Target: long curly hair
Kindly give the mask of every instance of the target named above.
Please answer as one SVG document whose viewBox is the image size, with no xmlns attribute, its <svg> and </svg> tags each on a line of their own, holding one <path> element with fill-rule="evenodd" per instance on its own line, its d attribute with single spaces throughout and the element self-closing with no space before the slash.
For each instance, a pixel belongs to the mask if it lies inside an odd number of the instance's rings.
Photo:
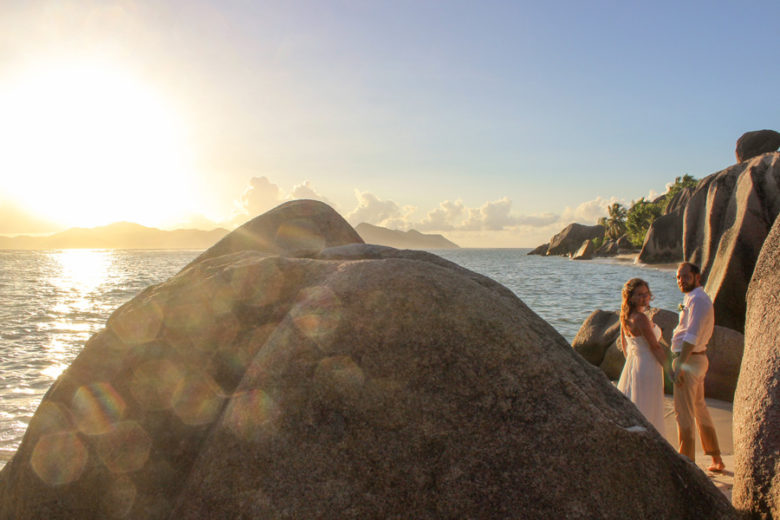
<svg viewBox="0 0 780 520">
<path fill-rule="evenodd" d="M 652 293 L 647 282 L 640 278 L 632 278 L 625 283 L 622 289 L 622 300 L 620 316 L 620 322 L 623 333 L 629 330 L 628 325 L 628 319 L 631 314 L 637 308 L 631 299 L 636 289 L 643 286 L 647 288 L 651 298 L 652 298 Z"/>
</svg>

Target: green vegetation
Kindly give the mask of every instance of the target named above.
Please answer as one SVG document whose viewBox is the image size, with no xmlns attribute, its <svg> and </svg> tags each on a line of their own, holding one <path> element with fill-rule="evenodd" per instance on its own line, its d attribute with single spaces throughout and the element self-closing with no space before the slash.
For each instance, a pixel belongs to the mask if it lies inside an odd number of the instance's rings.
<svg viewBox="0 0 780 520">
<path fill-rule="evenodd" d="M 644 241 L 647 232 L 653 220 L 659 217 L 663 212 L 663 206 L 667 203 L 664 201 L 659 201 L 659 203 L 655 203 L 645 200 L 643 197 L 632 203 L 631 207 L 628 211 L 626 224 L 628 237 L 634 247 L 641 247 Z"/>
<path fill-rule="evenodd" d="M 625 225 L 628 238 L 635 247 L 641 247 L 644 241 L 647 232 L 652 222 L 664 213 L 669 203 L 679 191 L 685 188 L 694 188 L 699 181 L 687 173 L 681 177 L 676 177 L 674 182 L 662 199 L 653 202 L 646 200 L 643 197 L 638 200 L 633 202 L 627 213 Z"/>
<path fill-rule="evenodd" d="M 608 217 L 603 217 L 599 219 L 598 224 L 605 227 L 605 238 L 615 240 L 621 237 L 626 231 L 626 226 L 627 210 L 621 203 L 613 203 L 608 209 Z"/>
<path fill-rule="evenodd" d="M 699 181 L 689 174 L 685 174 L 681 177 L 676 177 L 673 185 L 669 189 L 664 198 L 664 211 L 669 203 L 679 191 L 685 188 L 695 188 L 698 182 Z"/>
</svg>

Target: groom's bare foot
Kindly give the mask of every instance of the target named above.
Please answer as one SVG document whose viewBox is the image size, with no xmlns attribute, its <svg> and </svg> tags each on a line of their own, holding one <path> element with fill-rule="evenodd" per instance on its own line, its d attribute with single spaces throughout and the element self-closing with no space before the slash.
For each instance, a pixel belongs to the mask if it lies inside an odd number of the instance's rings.
<svg viewBox="0 0 780 520">
<path fill-rule="evenodd" d="M 707 469 L 708 471 L 715 472 L 722 472 L 725 468 L 725 464 L 720 456 L 715 456 L 717 457 L 713 457 L 713 461 L 711 465 Z"/>
</svg>

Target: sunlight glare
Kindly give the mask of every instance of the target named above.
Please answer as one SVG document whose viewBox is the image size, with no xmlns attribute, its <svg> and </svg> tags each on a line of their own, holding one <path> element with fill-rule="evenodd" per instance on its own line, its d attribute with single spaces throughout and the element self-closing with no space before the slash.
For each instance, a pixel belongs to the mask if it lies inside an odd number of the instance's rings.
<svg viewBox="0 0 780 520">
<path fill-rule="evenodd" d="M 186 200 L 188 164 L 183 125 L 178 121 L 172 108 L 151 86 L 109 64 L 91 63 L 61 63 L 24 71 L 12 81 L 0 79 L 0 142 L 4 142 L 4 152 L 0 158 L 0 170 L 3 174 L 0 186 L 26 207 L 65 226 L 95 226 L 123 220 L 154 225 L 176 218 Z"/>
</svg>

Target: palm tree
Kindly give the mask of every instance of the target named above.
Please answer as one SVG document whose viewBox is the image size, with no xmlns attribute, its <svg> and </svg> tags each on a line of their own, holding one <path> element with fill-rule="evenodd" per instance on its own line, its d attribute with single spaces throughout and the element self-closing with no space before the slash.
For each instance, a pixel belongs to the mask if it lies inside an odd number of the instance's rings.
<svg viewBox="0 0 780 520">
<path fill-rule="evenodd" d="M 605 235 L 610 239 L 615 240 L 621 237 L 626 231 L 626 224 L 627 210 L 621 203 L 614 203 L 608 207 L 608 217 L 601 217 L 597 223 L 605 227 Z"/>
</svg>

